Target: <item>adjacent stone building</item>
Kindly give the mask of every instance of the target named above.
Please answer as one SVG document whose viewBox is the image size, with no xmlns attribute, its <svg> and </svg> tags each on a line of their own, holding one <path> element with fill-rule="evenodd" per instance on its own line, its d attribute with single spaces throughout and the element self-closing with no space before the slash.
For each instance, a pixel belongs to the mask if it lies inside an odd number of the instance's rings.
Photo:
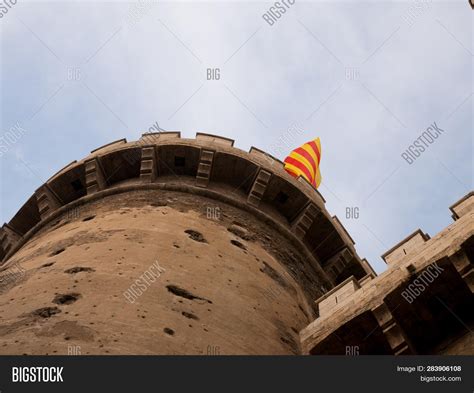
<svg viewBox="0 0 474 393">
<path fill-rule="evenodd" d="M 386 252 L 382 257 L 389 267 L 381 276 L 359 281 L 354 277 L 350 277 L 317 300 L 319 316 L 300 333 L 304 354 L 392 354 L 396 355 L 417 354 L 474 354 L 474 304 L 473 300 L 474 284 L 474 195 L 472 192 L 450 207 L 455 222 L 432 238 L 419 229 Z"/>
<path fill-rule="evenodd" d="M 336 217 L 326 211 L 324 198 L 302 178 L 295 179 L 286 173 L 281 162 L 255 147 L 246 152 L 234 147 L 231 139 L 200 133 L 193 139 L 181 138 L 179 131 L 143 135 L 138 142 L 119 140 L 95 150 L 83 160 L 69 164 L 40 187 L 0 231 L 0 354 L 245 354 L 446 353 L 474 353 L 469 333 L 472 317 L 473 199 L 472 193 L 452 207 L 455 223 L 432 239 L 419 231 L 383 255 L 390 268 L 378 278 L 366 260 L 357 256 L 352 239 Z M 433 279 L 420 294 L 402 292 L 428 268 Z"/>
</svg>

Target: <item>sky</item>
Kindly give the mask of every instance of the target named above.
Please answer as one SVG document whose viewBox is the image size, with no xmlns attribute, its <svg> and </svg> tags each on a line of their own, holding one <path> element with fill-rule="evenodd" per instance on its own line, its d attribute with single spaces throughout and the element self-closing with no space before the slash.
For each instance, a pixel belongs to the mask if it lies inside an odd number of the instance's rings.
<svg viewBox="0 0 474 393">
<path fill-rule="evenodd" d="M 323 179 L 320 189 L 329 212 L 338 217 L 354 239 L 359 256 L 367 258 L 378 274 L 387 268 L 380 255 L 418 228 L 433 236 L 452 222 L 449 206 L 473 189 L 473 13 L 467 1 L 285 1 L 285 12 L 271 21 L 268 13 L 275 2 L 67 2 L 1 1 L 10 5 L 0 10 L 0 222 L 8 222 L 35 190 L 61 168 L 102 145 L 121 138 L 133 141 L 157 122 L 162 130 L 181 131 L 183 137 L 193 138 L 198 131 L 235 138 L 235 147 L 247 150 L 253 145 L 283 160 L 292 149 L 319 136 L 322 144 L 321 172 Z M 418 140 L 425 149 L 414 161 L 402 158 L 404 152 L 428 130 L 437 138 Z"/>
</svg>

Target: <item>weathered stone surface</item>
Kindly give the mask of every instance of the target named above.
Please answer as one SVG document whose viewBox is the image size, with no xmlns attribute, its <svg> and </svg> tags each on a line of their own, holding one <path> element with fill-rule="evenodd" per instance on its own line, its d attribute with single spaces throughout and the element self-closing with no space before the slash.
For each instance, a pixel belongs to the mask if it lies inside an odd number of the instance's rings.
<svg viewBox="0 0 474 393">
<path fill-rule="evenodd" d="M 70 346 L 80 346 L 82 354 L 253 354 L 343 353 L 360 343 L 361 352 L 402 354 L 429 351 L 436 353 L 465 353 L 472 350 L 472 340 L 458 328 L 452 327 L 446 310 L 434 309 L 431 299 L 438 297 L 463 318 L 471 303 L 474 281 L 472 262 L 474 253 L 472 199 L 468 196 L 451 207 L 457 222 L 432 239 L 409 238 L 404 246 L 390 253 L 389 270 L 377 278 L 367 261 L 357 256 L 353 240 L 337 218 L 327 212 L 323 195 L 303 181 L 286 174 L 280 161 L 253 147 L 248 153 L 235 148 L 231 139 L 200 133 L 196 139 L 183 139 L 178 131 L 146 135 L 136 142 L 120 140 L 96 149 L 86 158 L 72 163 L 47 180 L 0 231 L 0 276 L 9 278 L 0 284 L 0 354 L 67 354 Z M 416 313 L 412 315 L 406 303 L 399 303 L 412 281 L 423 276 L 439 262 L 442 276 L 411 304 Z M 412 327 L 417 323 L 429 328 L 430 321 L 438 325 L 425 338 L 417 336 Z"/>
<path fill-rule="evenodd" d="M 246 241 L 227 230 L 234 221 L 244 221 L 259 238 L 270 237 L 273 247 L 294 248 L 282 235 L 245 212 L 211 199 L 169 191 L 145 191 L 118 194 L 100 199 L 81 207 L 79 216 L 75 219 L 59 218 L 62 225 L 47 225 L 8 261 L 7 267 L 16 262 L 27 271 L 28 278 L 0 295 L 0 354 L 41 354 L 48 353 L 67 354 L 68 345 L 80 345 L 82 354 L 153 354 L 206 354 L 209 347 L 218 349 L 221 354 L 288 354 L 299 353 L 298 331 L 309 322 L 311 308 L 306 299 L 316 294 L 303 280 L 303 271 L 290 260 L 284 261 L 272 252 L 270 245 L 259 241 Z M 165 270 L 137 297 L 126 295 L 135 301 L 131 304 L 123 294 L 156 262 Z M 32 324 L 28 318 L 18 325 L 22 315 L 44 307 L 58 307 L 61 312 Z M 219 220 L 206 218 L 206 209 L 208 205 L 219 206 L 222 214 Z M 266 264 L 285 280 L 286 287 L 261 270 Z M 196 296 L 195 300 L 169 291 L 171 284 Z M 70 303 L 58 301 L 56 293 L 61 295 L 73 293 L 78 300 Z M 74 332 L 76 324 L 88 327 L 87 340 Z M 186 232 L 190 229 L 203 236 L 207 242 L 198 241 Z M 317 283 L 317 275 L 309 268 L 304 273 Z M 235 238 L 245 245 L 245 250 L 230 244 Z M 169 200 L 166 206 L 153 206 L 154 200 Z M 300 265 L 305 258 L 293 249 Z M 162 331 L 166 328 L 174 330 L 172 337 Z M 44 267 L 47 261 L 55 263 Z M 54 332 L 59 323 L 62 327 Z M 93 219 L 83 221 L 93 215 Z"/>
<path fill-rule="evenodd" d="M 474 321 L 473 277 L 474 255 L 474 211 L 472 208 L 458 217 L 456 221 L 431 239 L 421 231 L 417 231 L 383 255 L 388 264 L 388 271 L 373 279 L 369 276 L 359 281 L 360 288 L 344 283 L 317 301 L 320 307 L 320 316 L 300 332 L 303 352 L 315 354 L 345 354 L 345 348 L 360 347 L 373 353 L 402 354 L 418 353 L 425 354 L 473 354 L 471 331 Z M 360 317 L 369 311 L 376 317 L 385 339 L 381 339 L 377 328 L 367 330 L 366 319 Z M 367 334 L 363 339 L 348 333 L 348 325 L 353 329 L 366 330 Z M 462 199 L 463 206 L 472 206 L 473 193 Z M 334 351 L 335 339 L 339 340 L 338 349 Z M 344 297 L 342 302 L 335 303 L 338 296 Z M 347 296 L 349 286 L 352 294 Z"/>
</svg>

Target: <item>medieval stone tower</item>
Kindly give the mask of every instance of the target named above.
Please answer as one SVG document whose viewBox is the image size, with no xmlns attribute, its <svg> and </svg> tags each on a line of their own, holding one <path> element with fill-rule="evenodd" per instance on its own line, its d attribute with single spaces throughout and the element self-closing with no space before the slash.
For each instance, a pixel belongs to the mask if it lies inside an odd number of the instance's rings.
<svg viewBox="0 0 474 393">
<path fill-rule="evenodd" d="M 441 296 L 453 286 L 459 289 L 448 304 L 467 321 L 472 300 L 472 195 L 458 204 L 463 207 L 457 226 L 432 243 L 423 232 L 405 240 L 404 254 L 397 245 L 384 259 L 395 267 L 378 277 L 367 262 L 355 253 L 354 243 L 337 218 L 326 212 L 324 198 L 302 178 L 295 179 L 286 173 L 281 162 L 256 148 L 247 152 L 234 148 L 231 139 L 199 133 L 194 140 L 181 138 L 178 132 L 144 134 L 138 142 L 117 141 L 95 150 L 83 160 L 73 162 L 54 175 L 32 195 L 0 233 L 0 354 L 67 354 L 71 348 L 80 348 L 80 354 L 271 354 L 345 353 L 347 347 L 360 347 L 362 353 L 397 353 L 430 351 L 444 339 L 463 337 L 460 328 L 451 328 L 447 312 L 436 315 L 432 322 L 447 327 L 424 341 L 417 336 L 414 315 L 430 307 L 419 303 L 416 310 L 394 304 L 403 285 L 440 257 L 448 278 L 439 281 L 439 291 L 422 297 Z M 426 255 L 419 261 L 407 260 L 408 255 Z"/>
</svg>

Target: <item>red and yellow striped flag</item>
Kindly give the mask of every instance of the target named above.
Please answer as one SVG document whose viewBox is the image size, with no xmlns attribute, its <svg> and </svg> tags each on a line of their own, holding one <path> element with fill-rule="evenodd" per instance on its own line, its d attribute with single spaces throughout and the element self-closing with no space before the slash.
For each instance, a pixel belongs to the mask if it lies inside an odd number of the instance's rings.
<svg viewBox="0 0 474 393">
<path fill-rule="evenodd" d="M 321 148 L 320 139 L 316 138 L 315 140 L 308 142 L 292 151 L 288 157 L 284 161 L 285 166 L 284 167 L 289 174 L 295 177 L 302 176 L 311 184 L 316 188 L 321 184 L 321 176 L 319 168 L 321 153 Z"/>
</svg>

